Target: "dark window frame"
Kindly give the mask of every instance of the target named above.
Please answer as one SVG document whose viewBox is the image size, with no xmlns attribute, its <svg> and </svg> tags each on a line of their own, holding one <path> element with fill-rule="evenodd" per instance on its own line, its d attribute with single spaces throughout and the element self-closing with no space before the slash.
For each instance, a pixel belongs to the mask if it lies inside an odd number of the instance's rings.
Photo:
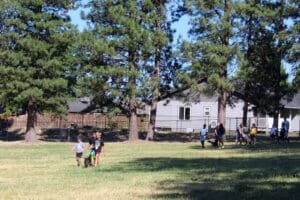
<svg viewBox="0 0 300 200">
<path fill-rule="evenodd" d="M 179 111 L 178 116 L 179 120 L 191 120 L 191 108 L 189 107 L 180 106 L 179 109 Z"/>
</svg>

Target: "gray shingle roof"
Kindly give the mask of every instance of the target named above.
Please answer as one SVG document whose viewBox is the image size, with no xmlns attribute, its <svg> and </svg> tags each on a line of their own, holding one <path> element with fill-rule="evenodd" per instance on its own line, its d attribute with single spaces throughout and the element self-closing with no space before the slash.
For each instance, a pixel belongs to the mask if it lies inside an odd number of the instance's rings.
<svg viewBox="0 0 300 200">
<path fill-rule="evenodd" d="M 289 108 L 300 109 L 300 93 L 299 93 L 295 95 L 291 101 L 286 100 L 288 99 L 284 99 L 280 102 L 284 105 L 285 108 Z"/>
<path fill-rule="evenodd" d="M 71 113 L 79 113 L 83 111 L 89 107 L 90 105 L 90 101 L 81 101 L 79 98 L 77 101 L 68 103 L 68 111 Z"/>
</svg>

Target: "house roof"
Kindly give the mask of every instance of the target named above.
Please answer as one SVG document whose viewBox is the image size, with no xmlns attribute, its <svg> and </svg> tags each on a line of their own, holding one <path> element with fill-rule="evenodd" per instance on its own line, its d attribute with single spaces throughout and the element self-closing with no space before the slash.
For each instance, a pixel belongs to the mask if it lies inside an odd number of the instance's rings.
<svg viewBox="0 0 300 200">
<path fill-rule="evenodd" d="M 90 99 L 84 98 L 80 98 L 82 99 L 77 99 L 77 100 L 73 102 L 69 102 L 68 105 L 68 111 L 71 113 L 78 113 L 82 112 L 90 106 Z"/>
<path fill-rule="evenodd" d="M 284 106 L 286 108 L 293 108 L 300 109 L 300 93 L 299 93 L 295 95 L 294 95 L 293 99 L 289 101 L 287 98 L 286 100 L 286 98 L 281 101 L 281 102 Z"/>
<path fill-rule="evenodd" d="M 186 99 L 190 101 L 197 102 L 212 102 L 217 101 L 217 96 L 215 95 L 209 95 L 201 94 L 198 92 L 193 91 L 190 89 L 186 89 L 182 91 L 178 91 L 176 94 L 174 91 L 173 95 L 169 96 L 168 98 L 180 100 L 182 100 Z M 281 104 L 286 108 L 295 109 L 300 109 L 300 93 L 296 93 L 292 99 L 284 98 L 281 100 Z M 243 99 L 240 93 L 235 92 L 233 95 L 234 96 L 239 99 Z"/>
<path fill-rule="evenodd" d="M 217 96 L 212 94 L 212 95 L 201 93 L 197 91 L 193 91 L 193 90 L 189 88 L 182 91 L 178 91 L 176 94 L 174 91 L 174 94 L 163 99 L 160 99 L 160 101 L 163 100 L 171 99 L 176 100 L 192 102 L 214 102 L 218 100 Z"/>
</svg>

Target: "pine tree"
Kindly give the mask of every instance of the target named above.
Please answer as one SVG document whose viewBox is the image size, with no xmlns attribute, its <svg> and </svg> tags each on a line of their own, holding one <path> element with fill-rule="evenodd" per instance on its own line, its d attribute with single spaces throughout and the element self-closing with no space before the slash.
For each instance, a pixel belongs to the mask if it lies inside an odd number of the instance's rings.
<svg viewBox="0 0 300 200">
<path fill-rule="evenodd" d="M 142 91 L 138 86 L 142 85 L 143 78 L 142 75 L 142 69 L 143 52 L 147 50 L 147 46 L 150 46 L 149 33 L 143 26 L 143 18 L 144 14 L 142 8 L 142 2 L 133 0 L 123 1 L 102 0 L 100 1 L 90 1 L 88 5 L 90 11 L 86 17 L 92 26 L 91 30 L 94 36 L 94 43 L 91 47 L 91 58 L 88 64 L 84 68 L 90 75 L 84 78 L 88 86 L 86 91 L 91 91 L 90 88 L 94 88 L 101 87 L 98 92 L 95 90 L 91 93 L 95 102 L 98 98 L 107 103 L 110 103 L 120 108 L 129 116 L 129 140 L 134 140 L 138 139 L 138 131 L 137 110 L 141 105 L 141 101 L 139 97 Z"/>
<path fill-rule="evenodd" d="M 263 27 L 263 12 L 262 6 L 260 2 L 255 0 L 248 0 L 243 2 L 238 3 L 236 7 L 236 15 L 238 32 L 237 33 L 236 38 L 239 42 L 239 46 L 241 50 L 241 54 L 239 57 L 240 61 L 240 65 L 236 77 L 235 86 L 235 90 L 242 94 L 244 102 L 243 111 L 243 118 L 242 122 L 245 127 L 247 124 L 247 119 L 249 106 L 249 102 L 253 103 L 257 100 L 255 92 L 258 90 L 253 83 L 256 81 L 257 77 L 253 72 L 258 72 L 254 70 L 255 60 L 257 57 L 255 50 L 258 44 L 256 42 L 257 36 Z"/>
<path fill-rule="evenodd" d="M 23 108 L 27 113 L 26 141 L 34 141 L 36 137 L 34 129 L 37 113 L 41 113 L 48 112 L 54 115 L 64 115 L 67 111 L 67 102 L 69 98 L 68 82 L 65 78 L 69 65 L 70 50 L 71 46 L 74 41 L 75 32 L 66 13 L 69 8 L 73 5 L 74 1 L 69 0 L 59 1 L 50 1 L 32 0 L 14 1 L 1 0 L 0 3 L 7 6 L 1 7 L 1 11 L 0 60 L 0 101 L 7 109 L 16 113 L 18 109 Z"/>
<path fill-rule="evenodd" d="M 244 122 L 246 119 L 247 107 L 248 101 L 256 105 L 258 112 L 267 113 L 274 116 L 274 125 L 278 126 L 278 117 L 281 107 L 280 100 L 285 96 L 289 95 L 293 92 L 291 86 L 287 81 L 288 76 L 281 63 L 286 60 L 292 46 L 295 41 L 295 37 L 292 30 L 294 26 L 288 27 L 284 20 L 289 19 L 295 19 L 296 15 L 296 7 L 291 3 L 287 3 L 283 1 L 265 2 L 251 1 L 247 1 L 244 3 L 240 4 L 239 17 L 241 25 L 240 27 L 241 38 L 247 38 L 245 43 L 241 43 L 242 51 L 245 52 L 245 61 L 239 70 L 238 77 L 240 80 L 237 85 L 242 86 L 239 91 L 243 90 L 245 102 L 244 111 Z"/>
<path fill-rule="evenodd" d="M 170 65 L 171 61 L 171 48 L 170 43 L 172 36 L 169 22 L 167 22 L 166 9 L 166 5 L 168 1 L 161 0 L 125 1 L 111 1 L 91 1 L 88 5 L 92 10 L 86 17 L 90 22 L 92 28 L 85 33 L 85 38 L 82 43 L 86 50 L 89 54 L 89 58 L 84 65 L 84 72 L 89 75 L 82 78 L 83 85 L 82 90 L 93 95 L 93 102 L 99 106 L 108 106 L 117 107 L 130 118 L 129 135 L 129 140 L 134 140 L 138 139 L 137 117 L 137 109 L 142 109 L 147 105 L 151 106 L 150 122 L 147 137 L 147 139 L 152 139 L 155 123 L 157 102 L 160 95 L 170 89 L 170 83 L 174 74 L 174 68 Z M 89 38 L 93 38 L 93 42 L 89 42 Z"/>
<path fill-rule="evenodd" d="M 183 47 L 186 59 L 191 60 L 191 66 L 188 70 L 189 74 L 187 75 L 190 77 L 185 77 L 186 80 L 192 78 L 191 83 L 195 84 L 203 78 L 208 77 L 208 86 L 211 91 L 216 91 L 218 98 L 218 122 L 225 124 L 226 105 L 229 97 L 229 93 L 234 89 L 230 81 L 228 75 L 228 71 L 230 66 L 235 60 L 236 49 L 235 45 L 232 41 L 233 33 L 233 29 L 234 1 L 226 0 L 220 0 L 214 1 L 202 0 L 198 1 L 188 0 L 185 3 L 189 14 L 190 13 L 192 26 L 190 33 L 193 38 L 191 43 L 184 42 Z"/>
<path fill-rule="evenodd" d="M 144 27 L 149 31 L 150 35 L 150 41 L 152 41 L 146 51 L 144 51 L 148 56 L 143 59 L 147 64 L 145 76 L 150 78 L 144 80 L 143 86 L 145 93 L 143 97 L 143 101 L 150 105 L 150 112 L 148 128 L 146 140 L 152 140 L 154 135 L 156 119 L 157 106 L 159 98 L 170 90 L 170 86 L 173 81 L 174 76 L 173 76 L 176 69 L 173 65 L 172 52 L 172 31 L 170 26 L 171 24 L 167 17 L 167 6 L 169 2 L 168 0 L 145 0 L 143 4 L 143 9 L 145 13 L 144 22 Z"/>
</svg>

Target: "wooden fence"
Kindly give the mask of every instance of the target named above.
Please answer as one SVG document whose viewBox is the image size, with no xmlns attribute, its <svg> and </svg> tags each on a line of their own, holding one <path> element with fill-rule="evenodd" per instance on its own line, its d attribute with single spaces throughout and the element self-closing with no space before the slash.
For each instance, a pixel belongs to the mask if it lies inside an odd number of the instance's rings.
<svg viewBox="0 0 300 200">
<path fill-rule="evenodd" d="M 86 114 L 70 113 L 64 118 L 55 118 L 48 114 L 41 115 L 37 115 L 36 126 L 42 129 L 53 128 L 69 128 L 74 125 L 78 127 L 92 127 L 104 129 L 117 129 L 119 130 L 124 129 L 128 129 L 129 125 L 129 120 L 127 116 L 122 115 L 113 117 L 114 118 L 108 118 L 107 116 L 98 114 Z M 19 116 L 12 117 L 12 125 L 9 129 L 21 129 L 26 128 L 27 115 L 23 115 Z M 148 117 L 138 117 L 138 128 L 143 131 L 147 129 L 148 123 Z"/>
</svg>

